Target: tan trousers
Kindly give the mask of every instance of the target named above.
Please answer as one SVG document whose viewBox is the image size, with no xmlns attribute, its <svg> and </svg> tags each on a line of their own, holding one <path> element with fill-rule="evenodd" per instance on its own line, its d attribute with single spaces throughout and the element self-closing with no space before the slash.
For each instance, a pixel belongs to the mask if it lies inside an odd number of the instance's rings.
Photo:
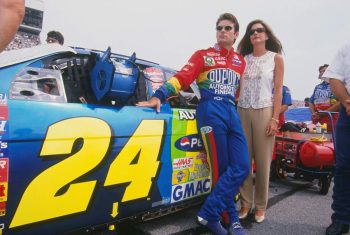
<svg viewBox="0 0 350 235">
<path fill-rule="evenodd" d="M 241 206 L 247 208 L 252 208 L 253 204 L 253 199 L 255 199 L 255 210 L 266 210 L 268 198 L 269 178 L 270 167 L 274 142 L 275 136 L 266 136 L 266 128 L 272 117 L 273 112 L 273 108 L 269 107 L 260 109 L 255 109 L 251 108 L 245 109 L 238 107 L 238 111 L 241 121 L 244 133 L 247 141 L 249 153 L 250 163 L 254 162 L 256 166 L 255 191 L 253 189 L 253 171 L 247 177 L 240 190 L 241 196 Z"/>
</svg>

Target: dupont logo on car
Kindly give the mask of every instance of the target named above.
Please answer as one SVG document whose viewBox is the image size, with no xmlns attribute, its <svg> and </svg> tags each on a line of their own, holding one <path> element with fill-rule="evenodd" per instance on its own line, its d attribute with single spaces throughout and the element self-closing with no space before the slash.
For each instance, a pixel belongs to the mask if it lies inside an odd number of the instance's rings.
<svg viewBox="0 0 350 235">
<path fill-rule="evenodd" d="M 173 170 L 179 170 L 191 168 L 193 167 L 193 159 L 192 157 L 188 157 L 186 158 L 178 158 L 173 160 Z"/>
<path fill-rule="evenodd" d="M 211 188 L 211 184 L 210 179 L 201 179 L 203 180 L 193 181 L 188 183 L 176 185 L 172 187 L 172 192 L 171 203 L 176 202 L 191 198 L 197 196 L 207 193 L 209 193 Z"/>
<path fill-rule="evenodd" d="M 197 152 L 203 149 L 203 145 L 201 140 L 197 134 L 192 134 L 194 135 L 190 135 L 182 137 L 175 142 L 175 147 L 180 150 L 190 152 Z"/>
</svg>

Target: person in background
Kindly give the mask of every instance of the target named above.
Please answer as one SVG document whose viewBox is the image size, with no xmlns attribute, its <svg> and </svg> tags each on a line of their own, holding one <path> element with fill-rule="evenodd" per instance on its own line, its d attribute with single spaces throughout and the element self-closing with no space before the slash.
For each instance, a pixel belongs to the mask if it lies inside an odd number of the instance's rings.
<svg viewBox="0 0 350 235">
<path fill-rule="evenodd" d="M 304 100 L 304 105 L 305 107 L 309 107 L 310 98 L 308 97 L 307 96 Z"/>
<path fill-rule="evenodd" d="M 350 44 L 347 44 L 339 50 L 331 64 L 323 75 L 322 77 L 326 80 L 330 82 L 331 89 L 340 102 L 340 109 L 339 118 L 336 124 L 337 125 L 335 149 L 336 151 L 336 162 L 334 176 L 333 199 L 332 208 L 334 212 L 331 217 L 332 221 L 331 225 L 326 230 L 326 235 L 341 235 L 349 232 L 350 216 L 350 147 L 350 97 Z"/>
<path fill-rule="evenodd" d="M 0 52 L 2 52 L 11 41 L 16 33 L 19 26 L 22 21 L 25 14 L 25 5 L 24 0 L 0 0 Z"/>
<path fill-rule="evenodd" d="M 247 63 L 247 67 L 241 80 L 240 89 L 240 95 L 238 103 L 238 112 L 240 116 L 244 133 L 248 143 L 250 162 L 254 161 L 256 165 L 255 192 L 253 196 L 253 175 L 251 171 L 240 190 L 241 196 L 241 208 L 238 215 L 240 219 L 246 218 L 255 201 L 255 221 L 259 223 L 264 222 L 268 197 L 269 177 L 270 167 L 275 135 L 278 130 L 279 118 L 282 100 L 282 91 L 284 68 L 284 63 L 281 55 L 282 49 L 282 45 L 269 26 L 263 20 L 254 20 L 248 24 L 245 34 L 238 46 L 238 50 L 244 57 Z"/>
<path fill-rule="evenodd" d="M 225 209 L 230 218 L 229 234 L 240 235 L 245 234 L 244 230 L 240 224 L 234 201 L 235 196 L 250 170 L 248 158 L 248 149 L 241 125 L 240 119 L 234 104 L 236 90 L 245 67 L 245 62 L 242 56 L 235 52 L 232 47 L 238 35 L 239 29 L 239 25 L 235 16 L 229 13 L 221 14 L 216 23 L 216 32 L 217 44 L 209 48 L 196 51 L 192 56 L 184 67 L 161 87 L 155 93 L 151 99 L 147 101 L 138 103 L 137 106 L 154 107 L 159 113 L 161 102 L 165 102 L 167 97 L 175 95 L 181 90 L 186 90 L 195 79 L 200 90 L 201 98 L 196 110 L 196 116 L 198 133 L 202 132 L 202 136 L 207 134 L 210 135 L 210 148 L 206 145 L 207 154 L 212 156 L 211 160 L 212 164 L 212 179 L 215 185 L 210 195 L 209 195 L 199 211 L 197 219 L 200 224 L 205 226 L 216 234 L 224 235 L 229 232 L 220 224 L 220 218 Z"/>
<path fill-rule="evenodd" d="M 62 34 L 60 32 L 56 31 L 51 31 L 47 33 L 47 37 L 46 42 L 49 43 L 57 43 L 61 45 L 65 44 L 64 43 L 64 38 Z"/>
<path fill-rule="evenodd" d="M 285 113 L 288 109 L 288 107 L 292 105 L 292 100 L 290 90 L 287 86 L 283 85 L 282 90 L 282 100 L 280 112 L 279 117 L 278 129 L 283 125 L 281 124 L 285 123 Z"/>
<path fill-rule="evenodd" d="M 313 124 L 317 124 L 318 122 L 322 124 L 327 122 L 327 131 L 332 131 L 331 126 L 329 118 L 327 114 L 318 113 L 318 111 L 326 111 L 337 112 L 339 111 L 340 103 L 336 98 L 332 92 L 329 82 L 323 80 L 323 81 L 314 88 L 314 91 L 309 101 L 309 108 L 311 112 L 312 116 L 312 120 Z M 321 79 L 323 74 L 327 68 L 329 64 L 324 64 L 319 67 L 319 79 Z M 338 114 L 333 114 L 333 124 L 335 125 L 336 121 L 338 118 Z"/>
</svg>

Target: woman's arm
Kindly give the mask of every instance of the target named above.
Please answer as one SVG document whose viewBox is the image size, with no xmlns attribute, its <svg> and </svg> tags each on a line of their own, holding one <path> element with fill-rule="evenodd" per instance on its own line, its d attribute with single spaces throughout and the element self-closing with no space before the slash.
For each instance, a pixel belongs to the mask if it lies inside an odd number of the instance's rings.
<svg viewBox="0 0 350 235">
<path fill-rule="evenodd" d="M 274 60 L 275 60 L 274 81 L 274 96 L 273 109 L 273 113 L 272 118 L 268 126 L 266 131 L 267 135 L 272 135 L 276 133 L 277 131 L 279 116 L 282 100 L 282 88 L 283 84 L 284 68 L 284 62 L 282 57 L 280 54 L 276 54 Z"/>
<path fill-rule="evenodd" d="M 284 62 L 282 57 L 280 54 L 276 54 L 275 59 L 274 81 L 274 105 L 273 118 L 274 118 L 278 119 L 281 107 L 282 101 L 282 96 L 284 69 Z"/>
</svg>

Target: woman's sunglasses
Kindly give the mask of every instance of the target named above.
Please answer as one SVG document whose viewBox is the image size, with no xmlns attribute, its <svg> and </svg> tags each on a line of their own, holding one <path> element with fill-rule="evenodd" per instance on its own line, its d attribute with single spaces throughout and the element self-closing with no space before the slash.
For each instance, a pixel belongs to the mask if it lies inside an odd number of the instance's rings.
<svg viewBox="0 0 350 235">
<path fill-rule="evenodd" d="M 250 37 L 252 35 L 256 32 L 259 33 L 266 32 L 265 28 L 257 28 L 255 29 L 251 29 L 249 32 Z"/>
</svg>

